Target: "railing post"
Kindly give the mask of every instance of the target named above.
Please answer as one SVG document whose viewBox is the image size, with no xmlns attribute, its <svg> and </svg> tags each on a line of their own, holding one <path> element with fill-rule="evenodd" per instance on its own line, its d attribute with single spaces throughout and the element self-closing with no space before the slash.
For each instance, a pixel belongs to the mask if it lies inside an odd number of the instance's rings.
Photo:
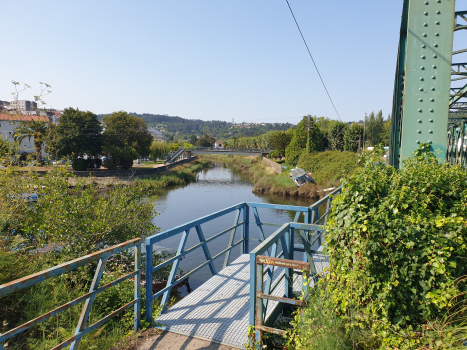
<svg viewBox="0 0 467 350">
<path fill-rule="evenodd" d="M 294 228 L 290 226 L 289 225 L 289 229 L 286 235 L 287 246 L 286 249 L 288 250 L 287 259 L 292 260 L 294 260 Z M 287 268 L 286 270 L 285 287 L 285 293 L 287 298 L 292 298 L 293 296 L 293 268 Z"/>
<path fill-rule="evenodd" d="M 87 298 L 83 306 L 78 324 L 76 329 L 74 335 L 78 335 L 80 333 L 86 328 L 86 324 L 88 320 L 91 311 L 92 305 L 96 296 L 94 295 Z M 107 257 L 106 258 L 100 259 L 92 282 L 90 287 L 89 292 L 92 292 L 98 289 L 102 277 L 106 267 Z M 78 340 L 73 341 L 70 346 L 70 350 L 79 349 L 80 338 L 76 339 Z"/>
<path fill-rule="evenodd" d="M 153 261 L 152 248 L 152 244 L 149 238 L 146 241 L 146 272 L 145 276 L 146 284 L 145 282 L 146 292 L 146 321 L 152 325 L 153 321 L 152 313 L 153 305 L 152 281 L 153 279 Z"/>
<path fill-rule="evenodd" d="M 249 205 L 245 204 L 243 212 L 243 221 L 244 221 L 242 233 L 243 242 L 241 252 L 241 254 L 248 254 L 249 252 Z"/>
<path fill-rule="evenodd" d="M 140 328 L 141 308 L 141 242 L 135 246 L 135 271 L 137 271 L 134 280 L 134 299 L 137 300 L 134 306 L 134 328 L 136 332 Z"/>
<path fill-rule="evenodd" d="M 249 322 L 250 326 L 254 327 L 255 326 L 256 316 L 256 257 L 255 253 L 251 253 L 249 254 L 250 258 L 250 303 Z"/>
<path fill-rule="evenodd" d="M 256 309 L 256 325 L 263 325 L 263 312 L 262 308 L 263 304 L 262 300 L 256 295 L 263 292 L 263 265 L 258 263 L 255 265 L 256 271 L 256 292 L 254 297 Z M 261 349 L 262 341 L 262 332 L 256 328 L 256 343 Z M 256 257 L 255 262 L 256 264 Z"/>
</svg>

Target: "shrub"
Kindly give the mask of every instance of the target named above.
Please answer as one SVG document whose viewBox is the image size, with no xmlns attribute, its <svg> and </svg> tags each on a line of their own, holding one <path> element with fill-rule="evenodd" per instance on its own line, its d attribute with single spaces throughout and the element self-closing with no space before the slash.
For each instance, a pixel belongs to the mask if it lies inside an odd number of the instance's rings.
<svg viewBox="0 0 467 350">
<path fill-rule="evenodd" d="M 327 247 L 330 257 L 330 268 L 327 280 L 331 295 L 329 299 L 330 305 L 352 326 L 368 328 L 377 337 L 374 343 L 363 348 L 394 348 L 405 349 L 420 348 L 422 343 L 432 341 L 424 338 L 430 328 L 427 324 L 441 318 L 458 300 L 458 295 L 467 291 L 466 283 L 456 280 L 467 273 L 467 220 L 467 175 L 461 167 L 441 164 L 431 153 L 427 153 L 428 145 L 424 144 L 412 157 L 404 160 L 402 169 L 397 170 L 380 162 L 381 150 L 370 155 L 363 155 L 366 166 L 358 170 L 355 175 L 347 179 L 342 192 L 333 202 L 333 211 L 327 226 Z"/>
<path fill-rule="evenodd" d="M 88 160 L 82 158 L 78 158 L 74 160 L 72 164 L 72 169 L 76 171 L 83 171 L 87 170 L 88 166 Z"/>
<path fill-rule="evenodd" d="M 303 153 L 300 157 L 297 166 L 312 173 L 315 179 L 318 184 L 325 184 L 328 182 L 339 181 L 344 176 L 351 176 L 359 166 L 357 160 L 357 156 L 355 153 L 351 152 L 327 151 L 329 152 L 310 153 L 312 154 Z"/>
</svg>

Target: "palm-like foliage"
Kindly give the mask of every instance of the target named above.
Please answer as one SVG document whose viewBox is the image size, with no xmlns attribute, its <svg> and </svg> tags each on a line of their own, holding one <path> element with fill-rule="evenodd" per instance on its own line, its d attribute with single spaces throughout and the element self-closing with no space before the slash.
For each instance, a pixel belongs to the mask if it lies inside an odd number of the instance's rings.
<svg viewBox="0 0 467 350">
<path fill-rule="evenodd" d="M 33 137 L 33 141 L 36 153 L 36 160 L 38 163 L 42 162 L 42 148 L 47 136 L 48 126 L 46 122 L 33 120 L 21 122 L 15 130 L 14 136 L 14 140 L 20 143 L 27 138 L 29 142 Z"/>
</svg>

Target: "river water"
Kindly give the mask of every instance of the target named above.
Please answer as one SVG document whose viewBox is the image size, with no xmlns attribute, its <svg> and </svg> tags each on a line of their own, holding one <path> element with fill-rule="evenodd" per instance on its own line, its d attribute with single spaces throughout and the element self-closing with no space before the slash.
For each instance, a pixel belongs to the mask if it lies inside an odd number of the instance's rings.
<svg viewBox="0 0 467 350">
<path fill-rule="evenodd" d="M 186 186 L 161 190 L 156 205 L 156 210 L 159 214 L 152 221 L 163 231 L 242 202 L 281 204 L 305 206 L 311 205 L 314 201 L 280 196 L 263 196 L 253 193 L 253 183 L 246 178 L 219 163 L 215 163 L 214 168 L 198 173 L 198 180 Z M 201 225 L 205 238 L 208 238 L 234 225 L 235 212 Z M 282 210 L 259 208 L 259 215 L 262 222 L 281 224 L 292 221 L 295 214 Z M 192 270 L 206 261 L 202 248 L 199 248 L 187 255 L 182 261 L 180 266 L 184 273 Z M 212 257 L 228 247 L 230 236 L 230 232 L 208 243 L 208 247 Z M 193 290 L 212 276 L 209 267 L 205 266 L 188 279 Z M 176 251 L 181 238 L 181 233 L 159 243 L 155 247 L 155 251 Z M 189 248 L 199 243 L 199 239 L 195 229 L 191 229 L 185 249 Z M 258 230 L 254 222 L 254 215 L 250 212 L 250 238 L 259 238 Z M 229 262 L 234 260 L 240 255 L 240 245 L 233 248 Z M 216 270 L 221 271 L 224 261 L 224 257 L 219 257 L 214 263 Z M 264 226 L 266 237 L 275 231 L 278 227 Z M 241 235 L 240 228 L 236 234 L 234 242 L 240 241 Z M 257 246 L 257 242 L 250 242 L 250 250 Z"/>
</svg>

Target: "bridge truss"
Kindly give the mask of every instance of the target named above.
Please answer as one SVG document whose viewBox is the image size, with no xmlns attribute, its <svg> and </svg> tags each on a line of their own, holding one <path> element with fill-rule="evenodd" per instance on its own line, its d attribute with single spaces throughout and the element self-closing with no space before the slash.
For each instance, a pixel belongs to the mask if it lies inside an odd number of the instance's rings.
<svg viewBox="0 0 467 350">
<path fill-rule="evenodd" d="M 467 11 L 456 11 L 455 0 L 404 0 L 394 90 L 391 131 L 390 164 L 398 168 L 402 165 L 401 161 L 415 150 L 421 142 L 431 144 L 431 149 L 440 160 L 466 165 L 467 147 L 467 83 L 467 64 L 460 59 L 467 50 L 459 39 L 459 33 L 467 28 Z"/>
</svg>

